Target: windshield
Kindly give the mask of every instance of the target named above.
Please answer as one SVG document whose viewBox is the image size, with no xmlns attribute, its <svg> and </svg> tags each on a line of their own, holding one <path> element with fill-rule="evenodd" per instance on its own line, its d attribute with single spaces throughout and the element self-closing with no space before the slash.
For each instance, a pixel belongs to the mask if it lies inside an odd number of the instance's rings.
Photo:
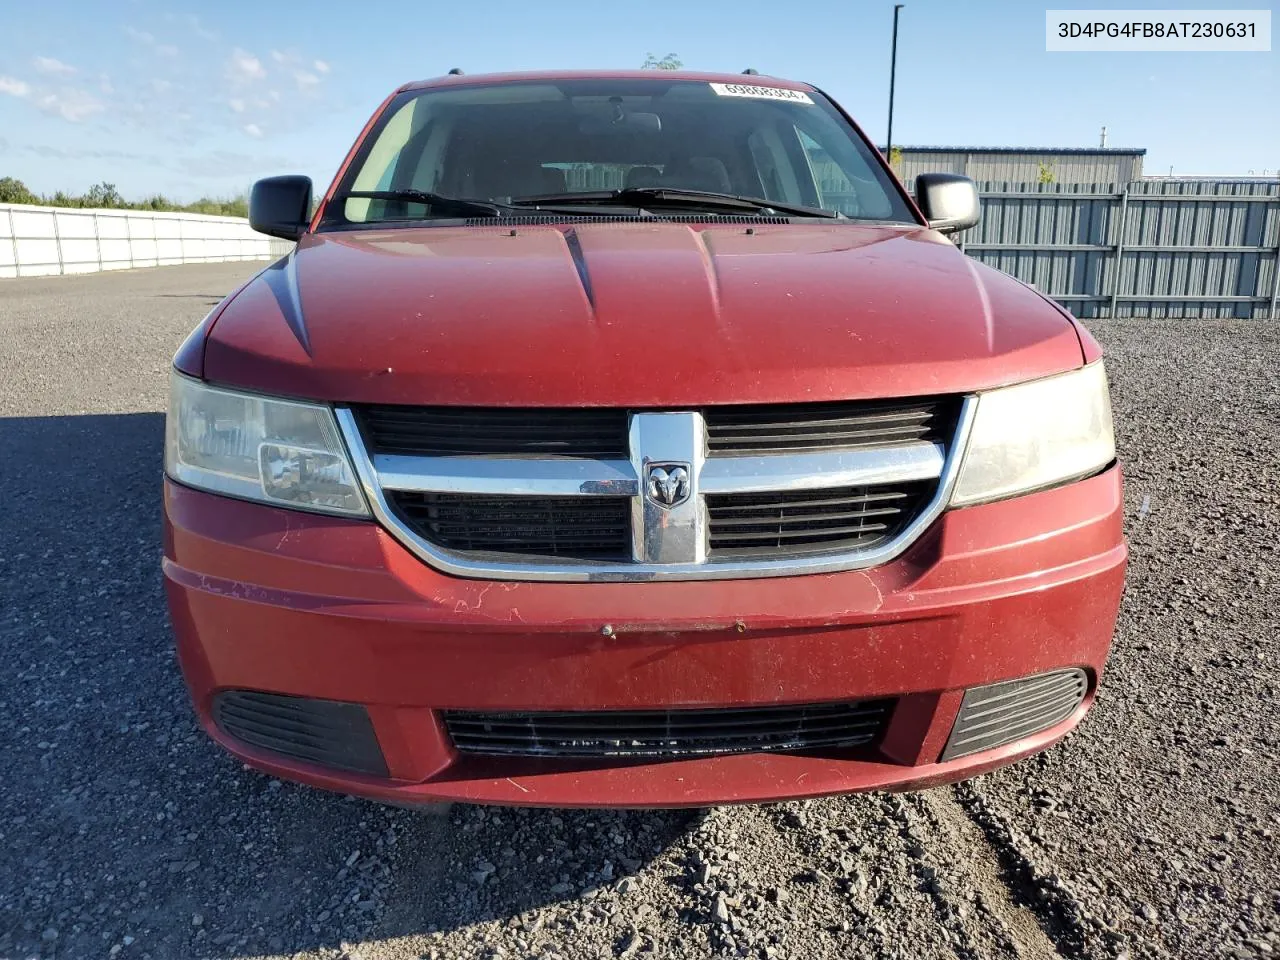
<svg viewBox="0 0 1280 960">
<path fill-rule="evenodd" d="M 391 103 L 361 146 L 323 220 L 328 225 L 448 218 L 486 213 L 430 202 L 423 194 L 501 204 L 554 195 L 554 208 L 604 202 L 601 192 L 633 189 L 701 191 L 832 212 L 855 219 L 915 223 L 916 219 L 866 143 L 823 95 L 750 84 L 727 84 L 656 77 L 633 79 L 584 79 L 503 83 L 409 91 Z M 699 212 L 697 199 L 682 197 L 679 213 Z M 635 211 L 599 206 L 598 214 L 633 215 Z M 707 205 L 708 219 L 731 211 Z M 636 199 L 635 205 L 650 210 L 652 204 Z"/>
</svg>

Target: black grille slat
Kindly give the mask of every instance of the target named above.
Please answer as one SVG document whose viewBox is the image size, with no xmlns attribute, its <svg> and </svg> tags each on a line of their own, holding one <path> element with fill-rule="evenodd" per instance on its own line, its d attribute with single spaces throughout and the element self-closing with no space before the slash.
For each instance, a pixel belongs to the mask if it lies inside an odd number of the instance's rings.
<svg viewBox="0 0 1280 960">
<path fill-rule="evenodd" d="M 997 721 L 1001 717 L 1028 710 L 1034 710 L 1062 699 L 1072 697 L 1076 692 L 1072 689 L 1064 689 L 1056 685 L 1028 693 L 1023 696 L 1003 699 L 999 702 L 985 701 L 980 705 L 971 705 L 965 714 L 973 724 L 985 722 L 987 717 Z"/>
<path fill-rule="evenodd" d="M 764 538 L 778 541 L 777 546 L 785 546 L 782 541 L 822 539 L 833 539 L 842 540 L 854 536 L 872 536 L 880 534 L 889 529 L 887 524 L 858 524 L 843 526 L 814 526 L 786 529 L 728 533 L 718 532 L 713 535 L 716 543 L 731 547 L 734 543 L 755 542 Z"/>
<path fill-rule="evenodd" d="M 371 406 L 354 408 L 371 453 L 428 456 L 522 456 L 627 457 L 628 411 L 610 408 L 567 409 Z"/>
<path fill-rule="evenodd" d="M 293 759 L 328 767 L 378 776 L 387 776 L 387 768 L 368 714 L 363 706 L 356 704 L 239 690 L 222 692 L 215 697 L 213 711 L 215 722 L 222 731 L 246 744 Z"/>
<path fill-rule="evenodd" d="M 817 523 L 832 522 L 841 520 L 856 519 L 875 514 L 884 515 L 896 515 L 900 513 L 899 509 L 891 508 L 865 512 L 856 510 L 835 512 L 824 514 L 809 514 L 794 519 Z M 753 526 L 761 524 L 759 518 L 747 515 L 738 517 L 732 516 L 717 517 L 717 525 L 722 527 L 743 526 Z"/>
<path fill-rule="evenodd" d="M 604 738 L 586 729 L 580 732 L 539 729 L 539 738 L 558 740 L 640 740 L 649 739 L 677 741 L 694 749 L 699 745 L 709 744 L 716 745 L 722 744 L 726 737 L 721 733 L 690 734 L 682 731 L 643 731 L 621 730 L 611 732 L 610 737 Z M 782 731 L 754 731 L 741 734 L 744 739 L 756 737 L 765 738 L 782 735 L 801 736 L 815 735 L 832 736 L 859 736 L 879 728 L 879 721 L 868 721 L 861 724 L 840 727 Z M 522 738 L 509 733 L 494 733 L 483 730 L 468 730 L 464 727 L 459 727 L 459 733 L 477 741 L 492 742 L 517 742 Z"/>
<path fill-rule="evenodd" d="M 233 720 L 248 725 L 270 726 L 284 732 L 320 742 L 324 742 L 328 736 L 342 731 L 344 727 L 336 724 L 328 725 L 318 722 L 310 723 L 301 719 L 285 719 L 263 712 L 241 710 L 232 705 L 224 705 L 223 714 L 229 721 Z"/>
<path fill-rule="evenodd" d="M 872 503 L 903 499 L 909 495 L 896 489 L 859 495 L 845 495 L 821 497 L 787 505 L 796 509 L 804 508 L 819 516 L 823 515 L 821 507 L 846 508 L 851 504 Z M 726 519 L 736 513 L 749 514 L 758 508 L 767 507 L 776 503 L 775 494 L 752 495 L 739 495 L 737 503 L 732 506 L 721 505 L 721 511 Z M 764 498 L 759 502 L 750 502 L 748 498 L 757 496 Z"/>
<path fill-rule="evenodd" d="M 822 747 L 852 747 L 865 745 L 872 737 L 823 737 L 748 743 L 731 746 L 692 748 L 681 747 L 675 743 L 654 744 L 648 747 L 622 743 L 585 741 L 573 744 L 559 743 L 533 747 L 514 743 L 510 744 L 467 747 L 463 752 L 479 755 L 498 756 L 550 757 L 587 759 L 598 758 L 631 759 L 671 759 L 734 754 L 810 750 Z"/>
<path fill-rule="evenodd" d="M 1072 696 L 1032 709 L 1028 709 L 1005 717 L 995 718 L 984 723 L 971 723 L 966 726 L 965 736 L 955 738 L 952 745 L 964 752 L 971 752 L 963 748 L 975 744 L 983 744 L 982 749 L 1012 741 L 1032 731 L 1043 729 L 1056 723 L 1071 713 L 1078 701 Z"/>
<path fill-rule="evenodd" d="M 860 401 L 712 408 L 705 409 L 710 455 L 755 455 L 825 451 L 874 446 L 890 446 L 913 442 L 949 443 L 960 408 L 957 398 L 936 399 L 892 401 Z"/>
<path fill-rule="evenodd" d="M 859 548 L 871 548 L 896 536 L 920 513 L 936 490 L 936 481 L 922 481 L 883 486 L 867 486 L 769 493 L 707 495 L 706 499 L 709 525 L 709 555 L 712 560 L 744 556 L 780 557 Z"/>
<path fill-rule="evenodd" d="M 814 415 L 806 417 L 804 404 L 790 409 L 797 412 L 786 414 L 781 407 L 775 415 L 767 411 L 758 413 L 742 412 L 740 407 L 713 408 L 718 431 L 729 432 L 734 431 L 747 432 L 770 427 L 840 429 L 844 428 L 863 429 L 875 424 L 895 424 L 918 420 L 923 424 L 936 414 L 932 406 L 915 409 L 896 407 L 878 412 L 869 411 L 863 414 L 834 415 L 827 417 Z"/>
<path fill-rule="evenodd" d="M 624 561 L 631 557 L 631 514 L 629 497 L 554 497 L 491 496 L 393 491 L 388 494 L 392 506 L 413 531 L 428 541 L 450 550 L 468 553 L 504 553 L 567 559 Z"/>
<path fill-rule="evenodd" d="M 353 408 L 372 453 L 429 456 L 562 456 L 608 458 L 627 458 L 628 410 L 619 408 L 545 408 L 423 407 L 362 404 Z M 812 404 L 754 405 L 704 408 L 710 456 L 796 453 L 898 445 L 912 442 L 949 443 L 960 408 L 958 397 L 920 400 L 827 402 Z"/>
<path fill-rule="evenodd" d="M 611 727 L 611 734 L 618 737 L 638 737 L 651 736 L 674 737 L 692 741 L 722 738 L 723 724 L 708 724 L 701 726 L 661 725 L 632 726 L 621 724 Z M 806 729 L 825 732 L 876 727 L 880 721 L 878 716 L 870 715 L 857 720 L 847 720 L 836 718 L 806 721 Z M 526 732 L 527 724 L 477 723 L 470 728 L 474 736 L 497 739 L 510 739 Z M 542 736 L 589 736 L 596 732 L 596 724 L 550 724 L 539 721 L 536 727 Z M 776 725 L 774 721 L 760 723 L 736 723 L 732 725 L 750 734 L 754 727 L 768 733 L 768 728 Z M 468 729 L 464 724 L 460 729 Z"/>
<path fill-rule="evenodd" d="M 498 756 L 674 758 L 785 750 L 865 746 L 880 737 L 894 701 L 882 700 L 855 703 L 721 709 L 677 709 L 661 711 L 505 712 L 444 711 L 444 722 L 456 748 L 462 753 Z"/>
<path fill-rule="evenodd" d="M 654 721 L 642 720 L 630 721 L 620 718 L 609 718 L 614 728 L 641 731 L 665 730 L 694 731 L 706 728 L 724 726 L 727 722 L 738 727 L 767 726 L 777 722 L 772 718 L 755 716 L 748 714 L 742 717 L 715 717 L 692 720 L 671 719 L 669 715 L 661 715 Z M 597 725 L 594 719 L 585 720 L 580 717 L 560 720 L 540 717 L 537 722 L 540 729 L 567 732 L 594 729 Z M 877 720 L 880 710 L 876 708 L 862 713 L 853 712 L 829 717 L 811 716 L 805 722 L 812 724 L 836 723 L 851 724 Z M 497 719 L 498 715 L 490 715 L 496 719 L 484 719 L 483 724 L 487 729 L 510 728 L 524 729 L 528 724 L 527 718 L 508 720 Z"/>
<path fill-rule="evenodd" d="M 506 719 L 526 723 L 531 716 L 540 720 L 583 720 L 593 723 L 599 714 L 604 713 L 613 721 L 633 721 L 657 723 L 709 722 L 734 721 L 756 718 L 768 719 L 772 711 L 803 710 L 807 715 L 817 717 L 825 713 L 841 716 L 850 715 L 860 710 L 870 713 L 879 711 L 882 706 L 880 701 L 849 703 L 818 703 L 799 706 L 762 707 L 755 705 L 736 707 L 680 707 L 667 710 L 554 711 L 456 712 L 458 717 L 473 716 L 491 722 Z"/>
<path fill-rule="evenodd" d="M 767 455 L 826 452 L 863 447 L 880 447 L 900 445 L 911 442 L 929 442 L 929 431 L 924 428 L 912 431 L 887 428 L 879 431 L 744 431 L 741 436 L 717 437 L 713 443 L 709 438 L 709 451 L 712 456 L 733 455 Z"/>
<path fill-rule="evenodd" d="M 941 758 L 947 760 L 1002 746 L 1056 725 L 1071 715 L 1083 700 L 1088 690 L 1088 678 L 1083 670 L 1073 668 L 966 690 L 953 730 Z"/>
</svg>

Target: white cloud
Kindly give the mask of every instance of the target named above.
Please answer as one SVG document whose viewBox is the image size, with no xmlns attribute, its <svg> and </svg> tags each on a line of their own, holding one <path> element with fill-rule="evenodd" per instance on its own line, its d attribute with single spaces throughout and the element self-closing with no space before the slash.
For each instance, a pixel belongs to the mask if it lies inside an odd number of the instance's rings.
<svg viewBox="0 0 1280 960">
<path fill-rule="evenodd" d="M 250 137 L 257 139 L 263 137 L 263 132 L 259 125 L 254 123 L 250 123 L 243 126 L 243 132 Z"/>
<path fill-rule="evenodd" d="M 22 98 L 26 97 L 30 92 L 30 88 L 28 84 L 23 81 L 11 77 L 0 75 L 0 93 L 8 94 L 15 97 Z"/>
<path fill-rule="evenodd" d="M 232 53 L 228 69 L 233 78 L 244 80 L 257 80 L 265 78 L 267 72 L 258 58 L 237 47 Z"/>
<path fill-rule="evenodd" d="M 228 100 L 228 104 L 232 111 L 236 113 L 242 113 L 245 111 L 246 107 L 244 100 L 239 98 L 232 98 Z"/>
<path fill-rule="evenodd" d="M 99 90 L 105 95 L 110 95 L 114 93 L 114 87 L 108 74 L 104 73 L 99 76 Z"/>
<path fill-rule="evenodd" d="M 179 51 L 176 46 L 169 44 L 158 44 L 155 48 L 160 55 L 167 57 L 175 57 L 178 55 Z"/>
<path fill-rule="evenodd" d="M 330 70 L 330 65 L 324 60 L 317 59 L 313 61 L 313 67 L 316 72 L 322 74 L 327 74 Z"/>
<path fill-rule="evenodd" d="M 154 78 L 149 81 L 149 85 L 152 90 L 157 93 L 162 94 L 170 90 L 173 87 L 171 81 L 157 78 Z"/>
<path fill-rule="evenodd" d="M 304 71 L 297 71 L 294 75 L 297 84 L 299 88 L 304 90 L 317 85 L 320 83 L 320 78 L 315 74 Z"/>
<path fill-rule="evenodd" d="M 144 43 L 149 45 L 155 43 L 155 36 L 148 32 L 139 30 L 131 26 L 126 26 L 124 29 L 126 34 L 131 38 L 139 42 Z"/>
<path fill-rule="evenodd" d="M 277 63 L 283 64 L 290 59 L 286 54 L 278 50 L 272 49 L 270 53 L 271 58 Z"/>
<path fill-rule="evenodd" d="M 94 114 L 101 112 L 104 108 L 103 104 L 93 96 L 83 91 L 69 88 L 59 92 L 36 93 L 26 82 L 8 76 L 0 76 L 0 92 L 19 98 L 31 98 L 36 107 L 45 112 L 59 116 L 70 122 L 79 122 Z"/>
<path fill-rule="evenodd" d="M 43 111 L 57 115 L 70 122 L 77 123 L 94 114 L 101 112 L 105 108 L 102 103 L 90 95 L 81 91 L 72 89 L 56 93 L 51 92 L 41 96 L 34 102 Z"/>
<path fill-rule="evenodd" d="M 77 73 L 76 68 L 54 58 L 41 56 L 35 56 L 32 62 L 38 72 L 50 75 L 67 76 Z"/>
</svg>

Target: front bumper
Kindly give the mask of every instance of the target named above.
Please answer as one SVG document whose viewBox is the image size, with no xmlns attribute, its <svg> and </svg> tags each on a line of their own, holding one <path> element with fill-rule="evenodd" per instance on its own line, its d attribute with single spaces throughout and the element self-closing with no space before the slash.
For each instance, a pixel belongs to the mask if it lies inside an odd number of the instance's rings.
<svg viewBox="0 0 1280 960">
<path fill-rule="evenodd" d="M 400 803 L 456 800 L 505 804 L 671 806 L 776 800 L 871 789 L 912 789 L 963 779 L 1043 749 L 1069 731 L 1089 708 L 1110 646 L 1126 564 L 1119 468 L 1051 491 L 946 513 L 898 560 L 871 570 L 777 579 L 642 583 L 543 583 L 464 580 L 431 570 L 374 523 L 310 515 L 208 495 L 166 481 L 164 573 L 182 669 L 204 728 L 228 750 L 262 770 L 313 785 Z M 889 724 L 873 750 L 756 754 L 647 762 L 490 758 L 458 754 L 445 732 L 439 710 L 602 710 L 815 703 L 882 698 L 897 700 Z M 219 729 L 212 716 L 217 693 L 240 689 L 357 703 L 367 707 L 389 776 L 365 776 L 298 762 L 250 746 Z M 1065 667 L 1084 668 L 1090 685 L 1081 705 L 1057 725 L 992 750 L 940 762 L 966 688 Z"/>
</svg>

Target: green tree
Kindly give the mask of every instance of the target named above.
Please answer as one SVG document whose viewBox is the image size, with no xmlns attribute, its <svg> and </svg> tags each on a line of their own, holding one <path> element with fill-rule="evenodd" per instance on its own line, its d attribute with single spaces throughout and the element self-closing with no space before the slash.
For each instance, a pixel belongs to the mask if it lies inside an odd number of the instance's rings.
<svg viewBox="0 0 1280 960">
<path fill-rule="evenodd" d="M 114 184 L 104 181 L 94 185 L 82 195 L 75 195 L 59 189 L 52 195 L 35 195 L 21 181 L 11 177 L 1 177 L 0 182 L 0 203 L 21 203 L 72 208 L 111 208 L 167 212 L 185 212 L 246 218 L 248 210 L 247 193 L 228 198 L 203 197 L 191 203 L 182 204 L 160 194 L 155 194 L 133 202 L 125 200 Z"/>
<path fill-rule="evenodd" d="M 109 208 L 126 206 L 124 199 L 119 193 L 115 185 L 104 181 L 92 186 L 82 198 L 82 206 L 94 208 Z"/>
<path fill-rule="evenodd" d="M 1037 180 L 1038 184 L 1051 184 L 1056 182 L 1056 176 L 1052 162 L 1040 161 L 1039 166 Z"/>
<path fill-rule="evenodd" d="M 650 52 L 641 66 L 642 69 L 674 70 L 678 70 L 684 65 L 675 53 L 669 53 L 663 57 L 659 58 Z"/>
<path fill-rule="evenodd" d="M 37 199 L 30 191 L 22 181 L 12 177 L 1 177 L 0 182 L 0 203 L 23 204 L 37 203 Z"/>
</svg>

